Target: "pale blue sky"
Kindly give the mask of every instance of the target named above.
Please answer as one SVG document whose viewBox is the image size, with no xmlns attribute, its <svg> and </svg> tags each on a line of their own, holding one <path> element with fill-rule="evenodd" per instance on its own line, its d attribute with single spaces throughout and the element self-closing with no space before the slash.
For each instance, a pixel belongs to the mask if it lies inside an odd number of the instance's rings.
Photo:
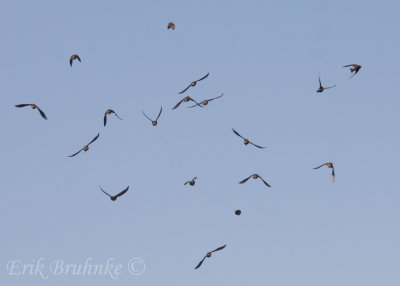
<svg viewBox="0 0 400 286">
<path fill-rule="evenodd" d="M 12 1 L 0 1 L 0 26 L 2 62 L 0 66 L 2 178 L 0 184 L 3 195 L 0 201 L 1 235 L 1 285 L 199 285 L 352 286 L 399 285 L 400 253 L 398 163 L 400 159 L 399 110 L 400 101 L 397 91 L 400 39 L 398 35 L 400 5 L 394 1 L 62 1 Z M 8 276 L 7 263 L 17 258 L 26 264 L 43 257 L 46 268 L 55 259 L 81 265 L 89 257 L 96 263 L 104 263 L 110 257 L 123 265 L 121 276 L 114 281 L 108 276 L 51 276 L 45 281 L 39 275 Z M 171 108 L 187 94 L 199 101 L 222 93 L 223 97 L 202 108 Z M 141 276 L 131 276 L 127 270 L 127 262 L 134 257 L 143 258 L 147 269 Z M 228 247 L 206 260 L 199 270 L 193 269 L 206 252 L 224 244 Z M 35 110 L 14 108 L 19 103 L 36 103 L 48 116 L 45 122 Z M 129 185 L 129 191 L 114 203 L 99 190 L 99 185 L 111 193 L 117 193 Z M 335 164 L 336 183 L 330 181 L 330 169 L 312 170 L 314 166 L 331 161 Z M 268 189 L 259 181 L 238 182 L 256 171 L 273 187 Z M 100 136 L 87 152 L 72 158 L 67 157 L 88 143 L 99 131 Z M 142 108 L 152 118 L 158 114 L 161 105 L 164 110 L 156 128 L 141 114 Z M 232 128 L 266 149 L 243 145 L 243 141 L 232 133 Z M 176 93 L 208 72 L 209 77 L 182 95 Z M 354 63 L 362 65 L 360 72 L 349 81 L 350 71 L 341 66 Z M 103 127 L 104 111 L 110 107 L 124 120 L 109 117 L 107 127 Z M 337 86 L 317 95 L 319 73 L 323 84 Z M 69 67 L 69 57 L 76 52 L 83 59 Z M 183 186 L 184 182 L 198 176 L 195 187 Z M 169 21 L 176 23 L 176 30 L 166 30 Z M 242 216 L 234 216 L 234 209 L 242 209 Z"/>
</svg>

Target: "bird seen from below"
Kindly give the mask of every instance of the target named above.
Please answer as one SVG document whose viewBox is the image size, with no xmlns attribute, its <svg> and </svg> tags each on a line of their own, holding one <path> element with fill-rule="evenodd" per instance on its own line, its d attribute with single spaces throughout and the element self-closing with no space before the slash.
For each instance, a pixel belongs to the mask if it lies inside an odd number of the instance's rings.
<svg viewBox="0 0 400 286">
<path fill-rule="evenodd" d="M 321 168 L 321 167 L 326 165 L 327 167 L 332 169 L 331 178 L 333 183 L 335 179 L 335 174 L 334 167 L 332 162 L 328 162 L 326 163 L 325 163 L 317 167 L 316 167 L 312 169 L 317 169 Z"/>
<path fill-rule="evenodd" d="M 361 66 L 357 64 L 349 64 L 351 65 L 346 65 L 342 67 L 351 67 L 350 70 L 352 74 L 349 78 L 349 79 L 356 75 L 361 68 Z"/>
<path fill-rule="evenodd" d="M 17 104 L 19 105 L 15 105 L 15 107 L 20 108 L 28 106 L 31 106 L 32 109 L 37 109 L 42 117 L 43 118 L 46 120 L 47 120 L 47 117 L 43 111 L 35 104 Z"/>
<path fill-rule="evenodd" d="M 235 210 L 235 215 L 239 215 L 237 216 L 241 215 L 241 210 Z"/>
<path fill-rule="evenodd" d="M 169 22 L 167 28 L 168 29 L 176 30 L 175 29 L 175 24 L 173 22 Z"/>
<path fill-rule="evenodd" d="M 226 247 L 226 243 L 225 245 L 218 248 L 212 251 L 206 253 L 206 254 L 203 258 L 194 269 L 198 269 L 202 264 L 204 262 L 205 258 L 210 258 L 213 252 L 214 252 L 224 249 Z"/>
<path fill-rule="evenodd" d="M 232 128 L 232 129 L 234 133 L 235 134 L 240 137 L 244 140 L 244 144 L 246 145 L 250 144 L 249 143 L 258 148 L 263 149 L 267 147 L 263 147 L 255 144 L 250 141 L 246 138 L 245 138 L 239 134 L 236 130 Z"/>
<path fill-rule="evenodd" d="M 194 186 L 195 185 L 195 181 L 197 178 L 198 177 L 194 177 L 193 179 L 184 183 L 184 185 L 189 184 L 190 186 Z"/>
<path fill-rule="evenodd" d="M 149 120 L 151 121 L 153 126 L 156 126 L 157 124 L 157 122 L 162 112 L 162 107 L 161 107 L 158 115 L 156 119 L 154 120 L 150 119 L 144 112 L 142 109 L 142 111 L 143 115 Z"/>
<path fill-rule="evenodd" d="M 115 115 L 118 119 L 122 120 L 115 112 L 115 111 L 111 109 L 107 109 L 104 115 L 104 121 L 103 119 L 104 123 L 104 126 L 106 126 L 107 120 L 107 115 L 114 114 L 115 114 Z"/>
<path fill-rule="evenodd" d="M 113 196 L 104 191 L 101 187 L 100 185 L 99 187 L 103 193 L 104 193 L 109 196 L 112 201 L 114 201 L 120 196 L 121 196 L 127 192 L 129 188 L 129 186 L 119 193 L 117 195 Z"/>
<path fill-rule="evenodd" d="M 187 96 L 184 98 L 175 105 L 172 109 L 175 109 L 183 102 L 193 101 L 194 102 L 201 107 L 203 107 L 197 103 L 199 102 L 196 102 L 195 100 L 188 96 Z"/>
<path fill-rule="evenodd" d="M 253 179 L 257 179 L 260 178 L 267 187 L 271 187 L 260 175 L 256 174 L 253 174 L 248 177 L 239 182 L 239 184 L 242 184 L 246 182 L 252 177 Z"/>
<path fill-rule="evenodd" d="M 71 56 L 70 59 L 70 65 L 72 68 L 73 61 L 77 59 L 80 63 L 81 61 L 80 57 L 76 54 L 75 54 Z"/>
<path fill-rule="evenodd" d="M 192 108 L 196 106 L 199 106 L 204 105 L 204 106 L 208 105 L 209 102 L 219 98 L 223 96 L 223 92 L 220 96 L 214 98 L 208 99 L 202 101 L 198 104 L 192 105 L 194 106 L 190 106 L 187 108 Z"/>
<path fill-rule="evenodd" d="M 80 150 L 77 152 L 73 154 L 68 156 L 69 157 L 73 157 L 80 153 L 82 150 L 86 152 L 87 151 L 88 151 L 90 143 L 91 144 L 98 139 L 99 135 L 99 132 L 91 141 Z"/>
<path fill-rule="evenodd" d="M 323 87 L 321 83 L 320 76 L 319 78 L 319 87 L 316 91 L 319 93 L 323 92 L 325 89 L 329 89 L 334 87 L 337 85 L 335 85 L 328 87 Z"/>
<path fill-rule="evenodd" d="M 185 89 L 178 93 L 181 94 L 185 92 L 191 87 L 192 87 L 196 86 L 197 82 L 201 81 L 202 80 L 203 80 L 208 77 L 209 73 L 206 74 L 206 75 L 199 79 L 190 83 Z"/>
</svg>

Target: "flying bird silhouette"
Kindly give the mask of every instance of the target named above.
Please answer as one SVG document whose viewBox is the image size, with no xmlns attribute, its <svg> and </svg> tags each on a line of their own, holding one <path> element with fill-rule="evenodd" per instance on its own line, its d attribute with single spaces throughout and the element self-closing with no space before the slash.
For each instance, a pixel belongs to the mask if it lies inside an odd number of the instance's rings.
<svg viewBox="0 0 400 286">
<path fill-rule="evenodd" d="M 324 91 L 325 89 L 329 89 L 334 87 L 337 85 L 334 85 L 330 87 L 323 87 L 321 83 L 320 76 L 319 78 L 319 87 L 316 91 L 319 93 Z"/>
<path fill-rule="evenodd" d="M 121 196 L 127 192 L 129 188 L 129 186 L 125 189 L 119 193 L 117 195 L 113 196 L 104 191 L 101 187 L 100 185 L 99 187 L 103 193 L 104 193 L 109 196 L 112 201 L 114 201 L 120 196 Z"/>
<path fill-rule="evenodd" d="M 196 84 L 198 82 L 202 80 L 203 80 L 208 77 L 209 73 L 206 74 L 206 75 L 199 79 L 190 83 L 185 89 L 178 93 L 181 94 L 188 90 L 190 86 L 191 87 L 194 87 Z"/>
<path fill-rule="evenodd" d="M 111 109 L 107 109 L 104 116 L 104 126 L 106 126 L 107 120 L 107 115 L 114 114 L 115 114 L 115 115 L 118 119 L 123 120 Z"/>
<path fill-rule="evenodd" d="M 241 210 L 236 210 L 235 213 L 237 215 L 241 215 Z"/>
<path fill-rule="evenodd" d="M 81 61 L 80 57 L 76 54 L 75 54 L 71 56 L 70 59 L 70 65 L 72 68 L 73 61 L 77 59 L 80 63 Z"/>
<path fill-rule="evenodd" d="M 253 179 L 257 179 L 260 178 L 267 187 L 271 187 L 261 176 L 257 174 L 253 174 L 239 182 L 239 184 L 242 184 L 246 182 L 252 177 Z"/>
<path fill-rule="evenodd" d="M 316 167 L 312 169 L 317 169 L 321 168 L 321 167 L 326 165 L 327 167 L 332 169 L 331 178 L 332 178 L 332 182 L 334 182 L 335 178 L 335 174 L 334 167 L 332 162 L 328 162 L 326 163 L 325 163 L 317 167 Z"/>
<path fill-rule="evenodd" d="M 224 95 L 223 93 L 219 96 L 214 98 L 208 99 L 202 101 L 198 104 L 192 105 L 194 106 L 190 106 L 187 108 L 192 108 L 196 106 L 199 106 L 204 105 L 204 106 L 208 105 L 209 102 L 219 98 L 223 96 Z"/>
<path fill-rule="evenodd" d="M 184 98 L 175 105 L 172 109 L 175 109 L 183 102 L 193 101 L 194 102 L 197 104 L 199 103 L 195 101 L 195 100 L 188 96 L 187 96 Z M 202 107 L 201 105 L 198 106 Z"/>
<path fill-rule="evenodd" d="M 349 64 L 351 65 L 346 65 L 342 67 L 351 67 L 350 70 L 352 74 L 349 78 L 349 79 L 356 75 L 361 68 L 361 66 L 357 64 Z"/>
<path fill-rule="evenodd" d="M 169 22 L 167 28 L 170 29 L 175 30 L 175 24 L 173 22 Z"/>
<path fill-rule="evenodd" d="M 35 104 L 17 104 L 19 105 L 15 105 L 15 107 L 20 108 L 28 106 L 31 106 L 32 109 L 37 109 L 42 117 L 43 118 L 47 120 L 47 118 L 44 112 Z"/>
<path fill-rule="evenodd" d="M 255 144 L 250 141 L 246 138 L 245 138 L 239 134 L 236 130 L 232 128 L 233 132 L 238 136 L 242 138 L 244 140 L 244 144 L 247 145 L 250 143 L 251 144 L 256 147 L 262 149 L 267 147 L 263 147 Z"/>
<path fill-rule="evenodd" d="M 197 178 L 198 177 L 194 177 L 193 179 L 184 183 L 184 185 L 189 184 L 190 186 L 194 186 L 195 185 L 195 181 Z"/>
<path fill-rule="evenodd" d="M 143 115 L 152 122 L 152 125 L 155 126 L 157 125 L 157 122 L 162 112 L 162 107 L 161 107 L 158 115 L 156 119 L 157 120 L 153 120 L 148 117 L 144 112 L 142 109 L 142 111 Z"/>
<path fill-rule="evenodd" d="M 73 154 L 68 156 L 69 157 L 73 157 L 80 153 L 82 150 L 86 152 L 87 151 L 88 151 L 90 143 L 91 144 L 98 139 L 99 135 L 99 132 L 90 142 L 77 152 Z"/>
<path fill-rule="evenodd" d="M 226 247 L 226 243 L 225 245 L 218 248 L 212 251 L 208 252 L 207 253 L 204 257 L 198 264 L 195 268 L 196 269 L 197 269 L 201 266 L 205 259 L 206 258 L 210 258 L 213 252 L 214 252 L 224 249 Z"/>
</svg>

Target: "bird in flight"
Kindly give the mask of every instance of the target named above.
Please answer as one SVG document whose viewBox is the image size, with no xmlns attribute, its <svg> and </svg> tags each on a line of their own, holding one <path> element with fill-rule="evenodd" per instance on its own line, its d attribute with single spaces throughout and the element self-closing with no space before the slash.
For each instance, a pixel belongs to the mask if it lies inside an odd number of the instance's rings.
<svg viewBox="0 0 400 286">
<path fill-rule="evenodd" d="M 168 25 L 168 27 L 166 28 L 170 29 L 175 30 L 175 24 L 173 22 L 169 22 Z"/>
<path fill-rule="evenodd" d="M 111 109 L 107 109 L 104 116 L 104 126 L 106 126 L 107 120 L 107 115 L 114 114 L 115 114 L 118 119 L 123 120 Z"/>
<path fill-rule="evenodd" d="M 235 215 L 240 215 L 241 214 L 241 210 L 236 210 L 235 213 Z"/>
<path fill-rule="evenodd" d="M 199 79 L 190 83 L 185 89 L 178 93 L 181 94 L 188 90 L 190 86 L 191 87 L 194 87 L 196 84 L 198 82 L 202 80 L 203 80 L 208 77 L 209 73 L 206 74 L 206 75 Z"/>
<path fill-rule="evenodd" d="M 68 156 L 69 157 L 73 157 L 75 156 L 82 151 L 82 150 L 86 152 L 87 150 L 88 152 L 89 146 L 89 145 L 98 139 L 99 135 L 99 132 L 91 141 L 80 150 L 77 152 L 73 154 Z"/>
<path fill-rule="evenodd" d="M 271 187 L 261 176 L 257 174 L 253 174 L 239 182 L 239 184 L 242 184 L 246 182 L 252 177 L 254 179 L 260 178 L 267 187 Z"/>
<path fill-rule="evenodd" d="M 205 259 L 206 258 L 210 258 L 213 252 L 214 252 L 224 249 L 226 247 L 226 243 L 225 245 L 218 248 L 212 251 L 208 252 L 207 253 L 204 257 L 198 264 L 195 268 L 196 269 L 197 269 L 201 266 Z"/>
<path fill-rule="evenodd" d="M 349 78 L 349 79 L 356 75 L 361 68 L 361 66 L 357 64 L 349 64 L 351 65 L 346 65 L 342 67 L 351 67 L 350 70 L 352 74 Z"/>
<path fill-rule="evenodd" d="M 99 187 L 103 193 L 104 193 L 109 196 L 112 201 L 114 201 L 120 196 L 121 196 L 127 192 L 129 188 L 129 186 L 125 189 L 116 195 L 114 196 L 111 195 L 106 192 L 99 186 Z"/>
<path fill-rule="evenodd" d="M 29 106 L 31 106 L 32 109 L 38 109 L 39 112 L 42 117 L 43 118 L 47 120 L 47 118 L 44 112 L 35 104 L 19 104 L 14 106 L 18 108 Z"/>
<path fill-rule="evenodd" d="M 250 141 L 246 138 L 245 138 L 238 133 L 237 131 L 232 128 L 233 132 L 238 136 L 242 138 L 244 140 L 244 144 L 247 145 L 250 143 L 251 144 L 255 146 L 256 147 L 262 149 L 267 147 L 263 147 L 255 144 Z"/>
<path fill-rule="evenodd" d="M 334 182 L 335 178 L 335 174 L 334 167 L 332 162 L 329 162 L 325 163 L 317 167 L 313 168 L 314 169 L 319 169 L 321 167 L 326 165 L 328 168 L 332 168 L 331 179 L 332 177 L 332 182 Z"/>
<path fill-rule="evenodd" d="M 152 122 L 152 125 L 155 126 L 157 125 L 157 122 L 162 112 L 162 106 L 156 119 L 157 120 L 153 120 L 148 117 L 144 112 L 142 109 L 142 111 L 143 115 Z"/>
<path fill-rule="evenodd" d="M 326 89 L 329 89 L 334 87 L 337 85 L 334 85 L 330 87 L 323 87 L 321 83 L 320 76 L 319 78 L 319 85 L 320 85 L 318 89 L 316 90 L 318 93 L 322 92 Z"/>
<path fill-rule="evenodd" d="M 209 102 L 219 98 L 223 96 L 224 95 L 223 93 L 219 96 L 214 98 L 208 99 L 202 101 L 198 104 L 192 105 L 194 106 L 190 106 L 187 108 L 192 108 L 192 107 L 204 105 L 205 106 L 206 104 L 207 106 Z"/>
<path fill-rule="evenodd" d="M 70 59 L 70 65 L 72 68 L 73 61 L 77 59 L 78 59 L 80 63 L 81 61 L 80 57 L 76 54 L 75 54 L 71 56 Z"/>
<path fill-rule="evenodd" d="M 193 179 L 184 183 L 184 185 L 189 184 L 190 186 L 194 186 L 195 185 L 195 181 L 197 178 L 198 177 L 194 177 Z"/>
<path fill-rule="evenodd" d="M 196 102 L 195 100 L 188 96 L 187 96 L 184 98 L 175 105 L 172 109 L 175 109 L 183 102 L 193 101 L 194 102 L 201 107 L 203 107 L 197 103 L 199 102 Z"/>
</svg>

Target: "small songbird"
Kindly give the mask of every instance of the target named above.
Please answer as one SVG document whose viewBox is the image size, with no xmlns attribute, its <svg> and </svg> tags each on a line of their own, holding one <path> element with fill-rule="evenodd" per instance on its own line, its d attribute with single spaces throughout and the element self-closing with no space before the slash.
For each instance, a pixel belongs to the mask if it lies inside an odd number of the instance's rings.
<svg viewBox="0 0 400 286">
<path fill-rule="evenodd" d="M 236 210 L 235 213 L 235 215 L 241 215 L 241 210 Z"/>
<path fill-rule="evenodd" d="M 123 120 L 111 109 L 107 109 L 104 116 L 104 126 L 106 126 L 107 120 L 107 115 L 114 114 L 115 114 L 118 119 Z"/>
<path fill-rule="evenodd" d="M 319 169 L 321 167 L 326 165 L 328 168 L 332 168 L 331 179 L 332 177 L 332 182 L 334 182 L 335 178 L 335 174 L 334 167 L 332 162 L 329 162 L 325 163 L 317 167 L 313 168 L 314 169 Z"/>
<path fill-rule="evenodd" d="M 153 120 L 148 117 L 144 112 L 142 109 L 142 111 L 143 115 L 152 122 L 152 125 L 155 126 L 157 125 L 157 122 L 162 112 L 162 106 L 156 119 L 157 120 Z"/>
<path fill-rule="evenodd" d="M 77 152 L 73 154 L 68 156 L 69 157 L 73 157 L 75 156 L 82 151 L 82 150 L 86 152 L 87 151 L 88 151 L 90 143 L 91 144 L 98 139 L 99 135 L 99 132 L 91 141 L 80 150 Z"/>
<path fill-rule="evenodd" d="M 113 196 L 104 191 L 101 187 L 100 185 L 99 187 L 101 190 L 102 191 L 107 195 L 109 196 L 112 201 L 114 201 L 120 196 L 121 196 L 127 192 L 129 188 L 129 186 L 125 189 L 119 193 L 117 195 Z"/>
<path fill-rule="evenodd" d="M 198 269 L 202 264 L 204 262 L 205 258 L 210 258 L 213 252 L 214 252 L 224 249 L 226 247 L 226 243 L 225 245 L 218 248 L 212 251 L 206 253 L 206 255 L 204 257 L 198 264 L 194 269 Z"/>
<path fill-rule="evenodd" d="M 208 99 L 202 101 L 198 104 L 192 105 L 194 106 L 190 106 L 187 108 L 192 108 L 192 107 L 204 105 L 204 106 L 208 105 L 209 102 L 213 100 L 217 99 L 223 96 L 224 95 L 223 93 L 219 96 L 214 98 Z"/>
<path fill-rule="evenodd" d="M 351 65 L 346 65 L 342 67 L 351 67 L 350 70 L 352 74 L 349 78 L 349 79 L 351 78 L 358 73 L 358 72 L 361 68 L 361 66 L 357 64 L 349 64 Z"/>
<path fill-rule="evenodd" d="M 246 182 L 252 177 L 253 179 L 257 179 L 260 178 L 267 187 L 271 187 L 261 176 L 257 174 L 253 174 L 239 182 L 239 184 L 242 184 Z"/>
<path fill-rule="evenodd" d="M 190 186 L 194 186 L 195 185 L 195 181 L 197 178 L 198 177 L 194 177 L 193 179 L 184 183 L 184 185 L 189 184 Z"/>
<path fill-rule="evenodd" d="M 175 109 L 183 102 L 193 101 L 194 102 L 198 105 L 198 101 L 197 103 L 195 100 L 188 96 L 187 96 L 184 98 L 175 105 L 172 109 Z M 198 106 L 202 107 L 201 105 Z"/>
<path fill-rule="evenodd" d="M 32 109 L 38 109 L 39 112 L 42 117 L 43 118 L 47 120 L 47 118 L 44 112 L 35 104 L 19 104 L 14 106 L 20 108 L 22 107 L 31 106 Z"/>
<path fill-rule="evenodd" d="M 233 132 L 238 136 L 242 138 L 244 140 L 244 144 L 247 145 L 250 143 L 251 144 L 258 148 L 261 148 L 262 149 L 267 147 L 263 147 L 255 144 L 250 141 L 246 138 L 245 138 L 238 133 L 237 131 L 232 128 Z"/>
<path fill-rule="evenodd" d="M 320 76 L 319 79 L 319 83 L 320 87 L 316 90 L 318 93 L 323 92 L 325 89 L 329 89 L 334 87 L 337 85 L 334 85 L 330 87 L 323 87 L 321 83 Z"/>
<path fill-rule="evenodd" d="M 175 30 L 175 24 L 173 22 L 169 22 L 167 28 L 170 29 Z"/>
<path fill-rule="evenodd" d="M 198 82 L 202 80 L 203 80 L 208 77 L 209 73 L 207 73 L 207 74 L 198 80 L 191 82 L 185 89 L 178 93 L 180 94 L 184 93 L 188 88 L 189 90 L 189 87 L 194 87 L 196 84 Z"/>
<path fill-rule="evenodd" d="M 72 68 L 73 61 L 77 59 L 78 59 L 80 63 L 81 61 L 80 57 L 76 54 L 75 54 L 71 56 L 70 59 L 70 65 Z"/>
</svg>

